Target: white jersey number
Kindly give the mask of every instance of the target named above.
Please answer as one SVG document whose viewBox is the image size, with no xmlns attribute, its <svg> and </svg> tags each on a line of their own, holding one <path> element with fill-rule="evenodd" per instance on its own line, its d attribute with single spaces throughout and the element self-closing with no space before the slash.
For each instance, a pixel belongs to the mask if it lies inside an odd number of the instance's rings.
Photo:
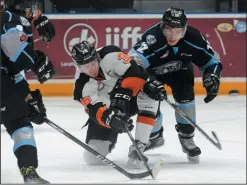
<svg viewBox="0 0 247 185">
<path fill-rule="evenodd" d="M 141 45 L 137 50 L 138 52 L 143 53 L 144 50 L 148 49 L 148 45 L 144 42 L 143 41 Z"/>
</svg>

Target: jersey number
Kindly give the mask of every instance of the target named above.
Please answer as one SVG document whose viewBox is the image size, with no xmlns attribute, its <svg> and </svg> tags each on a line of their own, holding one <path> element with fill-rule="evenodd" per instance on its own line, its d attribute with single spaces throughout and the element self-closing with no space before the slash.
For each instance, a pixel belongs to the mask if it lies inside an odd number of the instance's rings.
<svg viewBox="0 0 247 185">
<path fill-rule="evenodd" d="M 88 96 L 80 99 L 81 103 L 85 106 L 86 109 L 87 107 L 92 101 L 92 99 Z"/>
<path fill-rule="evenodd" d="M 123 63 L 129 63 L 131 60 L 131 58 L 124 53 L 123 52 L 119 52 L 117 57 L 119 58 L 117 59 L 123 61 Z"/>
<path fill-rule="evenodd" d="M 144 42 L 143 41 L 141 45 L 137 50 L 138 52 L 143 53 L 144 50 L 148 49 L 148 45 Z"/>
<path fill-rule="evenodd" d="M 209 50 L 210 48 L 213 52 L 214 51 L 210 44 L 208 40 L 206 40 L 207 44 L 207 49 Z"/>
</svg>

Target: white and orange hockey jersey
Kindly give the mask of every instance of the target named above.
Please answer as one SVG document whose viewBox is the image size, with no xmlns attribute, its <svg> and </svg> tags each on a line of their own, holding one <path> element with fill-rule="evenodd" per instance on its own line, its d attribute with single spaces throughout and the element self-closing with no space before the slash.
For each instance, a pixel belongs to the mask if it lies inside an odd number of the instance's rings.
<svg viewBox="0 0 247 185">
<path fill-rule="evenodd" d="M 102 122 L 102 118 L 103 112 L 109 108 L 110 104 L 110 97 L 109 93 L 115 88 L 116 84 L 120 82 L 120 87 L 131 89 L 133 92 L 132 96 L 136 97 L 136 101 L 138 110 L 137 122 L 136 127 L 137 127 L 136 132 L 137 139 L 145 143 L 148 141 L 149 135 L 153 127 L 154 123 L 155 116 L 157 112 L 158 107 L 158 103 L 150 98 L 141 90 L 146 82 L 148 74 L 142 67 L 138 66 L 136 62 L 132 60 L 116 46 L 110 45 L 102 48 L 98 51 L 100 58 L 99 66 L 100 66 L 99 74 L 97 78 L 92 78 L 84 74 L 77 71 L 75 75 L 74 100 L 80 101 L 85 107 L 91 119 L 95 120 L 99 124 L 109 128 L 109 126 Z M 147 135 L 146 139 L 138 138 L 142 135 Z"/>
</svg>

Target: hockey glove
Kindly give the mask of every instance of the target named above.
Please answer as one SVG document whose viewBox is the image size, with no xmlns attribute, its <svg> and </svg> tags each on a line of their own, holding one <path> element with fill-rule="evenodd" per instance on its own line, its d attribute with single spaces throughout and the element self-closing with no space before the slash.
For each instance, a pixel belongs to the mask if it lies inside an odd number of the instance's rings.
<svg viewBox="0 0 247 185">
<path fill-rule="evenodd" d="M 131 107 L 130 105 L 130 101 L 132 97 L 133 91 L 131 89 L 119 88 L 115 88 L 110 94 L 110 99 L 111 103 L 110 107 L 114 108 L 119 110 L 127 115 L 131 114 L 130 113 L 130 109 Z"/>
<path fill-rule="evenodd" d="M 27 100 L 28 108 L 29 112 L 28 116 L 31 122 L 32 122 L 39 125 L 40 123 L 41 125 L 44 121 L 45 116 L 46 118 L 46 110 L 42 99 L 42 95 L 39 89 L 34 90 L 36 91 L 31 91 L 30 93 L 32 97 L 32 99 Z"/>
<path fill-rule="evenodd" d="M 54 67 L 52 63 L 44 53 L 38 50 L 36 50 L 36 52 L 38 55 L 39 56 L 36 62 L 35 63 L 34 70 L 33 70 L 36 75 L 37 75 L 38 81 L 42 84 L 48 80 L 54 78 L 56 74 Z"/>
<path fill-rule="evenodd" d="M 203 86 L 205 87 L 207 94 L 208 95 L 204 98 L 204 102 L 207 103 L 213 100 L 218 94 L 220 82 L 220 78 L 215 74 L 213 74 L 207 73 L 203 75 Z"/>
<path fill-rule="evenodd" d="M 156 80 L 151 80 L 153 79 L 148 78 L 145 84 L 144 83 L 143 92 L 145 93 L 151 98 L 157 101 L 161 101 L 165 99 L 167 99 L 167 94 L 163 84 L 160 82 Z"/>
<path fill-rule="evenodd" d="M 131 119 L 125 114 L 120 111 L 115 109 L 109 108 L 104 113 L 102 117 L 102 121 L 107 125 L 111 127 L 112 130 L 118 133 L 122 133 L 126 132 L 126 127 L 125 129 L 126 125 L 128 129 L 130 131 L 132 131 L 134 127 L 133 122 L 133 120 Z"/>
<path fill-rule="evenodd" d="M 42 39 L 43 41 L 47 42 L 51 42 L 55 35 L 55 28 L 54 26 L 49 20 L 46 16 L 42 16 L 42 14 L 38 19 L 33 22 L 35 27 L 37 28 L 39 35 Z"/>
</svg>

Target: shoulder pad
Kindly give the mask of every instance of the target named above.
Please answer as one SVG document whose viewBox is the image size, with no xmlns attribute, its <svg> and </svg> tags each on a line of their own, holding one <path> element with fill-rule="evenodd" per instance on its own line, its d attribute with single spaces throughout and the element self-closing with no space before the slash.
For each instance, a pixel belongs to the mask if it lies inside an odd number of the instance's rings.
<svg viewBox="0 0 247 185">
<path fill-rule="evenodd" d="M 162 34 L 161 30 L 160 29 L 160 23 L 161 22 L 157 23 L 151 27 L 146 30 L 143 34 L 142 37 L 142 41 L 146 42 L 149 45 L 155 44 L 157 41 L 160 34 Z"/>
<path fill-rule="evenodd" d="M 5 11 L 1 14 L 0 19 L 1 17 L 1 24 L 3 25 L 8 22 L 9 22 L 9 13 L 6 11 Z"/>
<path fill-rule="evenodd" d="M 114 52 L 122 52 L 122 50 L 118 47 L 114 45 L 110 45 L 106 46 L 102 48 L 98 51 L 101 59 L 103 58 L 108 54 Z"/>
<path fill-rule="evenodd" d="M 207 38 L 197 29 L 193 27 L 189 26 L 188 26 L 185 36 L 184 35 L 184 40 L 186 40 L 195 44 L 199 46 L 200 47 L 204 46 L 207 41 Z"/>
</svg>

